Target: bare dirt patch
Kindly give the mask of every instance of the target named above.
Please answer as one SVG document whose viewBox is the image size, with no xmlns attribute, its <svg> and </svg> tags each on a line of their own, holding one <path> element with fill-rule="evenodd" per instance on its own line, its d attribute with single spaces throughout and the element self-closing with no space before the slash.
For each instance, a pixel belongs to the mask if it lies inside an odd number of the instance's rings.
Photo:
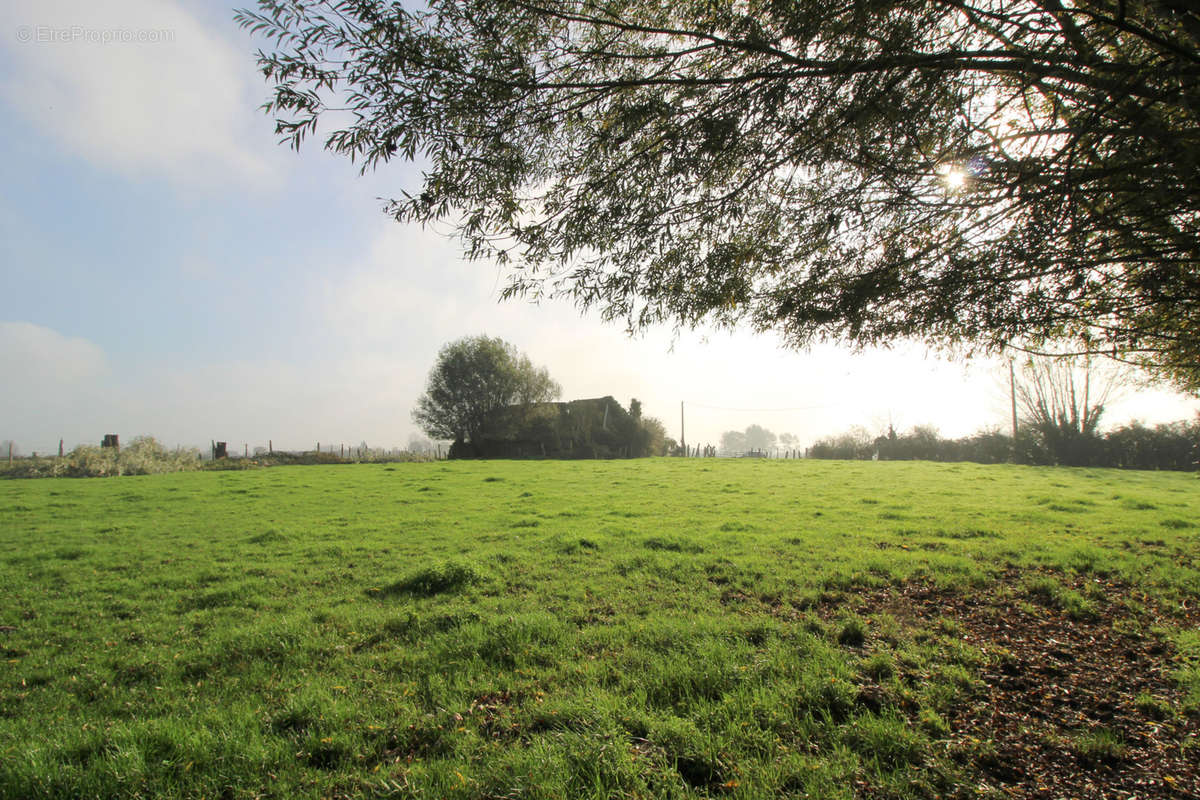
<svg viewBox="0 0 1200 800">
<path fill-rule="evenodd" d="M 946 718 L 951 733 L 944 744 L 952 757 L 979 775 L 981 792 L 1017 797 L 1130 799 L 1200 797 L 1200 718 L 1181 713 L 1181 692 L 1170 676 L 1179 658 L 1168 639 L 1149 631 L 1155 625 L 1196 626 L 1200 618 L 1194 609 L 1130 610 L 1126 601 L 1142 596 L 1132 586 L 1080 576 L 1052 575 L 1067 591 L 1086 591 L 1091 603 L 1085 613 L 1040 603 L 1025 590 L 1024 576 L 1013 571 L 1001 581 L 1012 593 L 947 591 L 918 582 L 859 594 L 855 604 L 863 615 L 887 613 L 906 623 L 927 626 L 940 619 L 954 620 L 958 637 L 984 654 L 981 691 Z"/>
</svg>

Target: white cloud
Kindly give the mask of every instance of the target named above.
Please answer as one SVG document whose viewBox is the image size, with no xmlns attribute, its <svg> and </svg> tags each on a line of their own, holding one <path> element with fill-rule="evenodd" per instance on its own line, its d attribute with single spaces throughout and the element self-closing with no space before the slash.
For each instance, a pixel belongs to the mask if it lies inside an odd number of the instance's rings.
<svg viewBox="0 0 1200 800">
<path fill-rule="evenodd" d="M 255 86 L 249 39 L 244 53 L 208 29 L 178 4 L 164 0 L 20 0 L 4 3 L 0 13 L 1 42 L 9 66 L 0 82 L 0 98 L 76 154 L 101 167 L 132 176 L 163 176 L 186 185 L 237 184 L 260 181 L 271 173 L 267 126 L 252 112 L 262 101 L 261 87 Z"/>
<path fill-rule="evenodd" d="M 453 249 L 433 234 L 416 226 L 401 226 L 380 215 L 376 234 L 359 260 L 329 266 L 316 286 L 314 298 L 328 324 L 347 338 L 368 346 L 394 341 L 397 332 L 408 323 L 440 327 L 438 320 L 451 320 L 463 314 L 463 307 L 479 296 L 470 267 L 460 263 Z M 432 337 L 439 331 L 429 330 Z"/>
<path fill-rule="evenodd" d="M 20 386 L 54 386 L 67 387 L 106 376 L 109 371 L 107 357 L 102 349 L 86 339 L 68 337 L 48 328 L 27 322 L 6 321 L 0 323 L 0 375 L 4 375 L 9 386 L 4 395 L 9 396 L 20 393 L 13 390 Z"/>
<path fill-rule="evenodd" d="M 49 328 L 26 322 L 0 321 L 0 375 L 5 387 L 0 394 L 0 419 L 7 428 L 0 437 L 15 439 L 25 451 L 49 451 L 56 447 L 58 437 L 66 437 L 69 445 L 77 440 L 99 439 L 94 426 L 105 418 L 111 375 L 109 361 L 104 351 L 89 340 L 65 336 Z"/>
</svg>

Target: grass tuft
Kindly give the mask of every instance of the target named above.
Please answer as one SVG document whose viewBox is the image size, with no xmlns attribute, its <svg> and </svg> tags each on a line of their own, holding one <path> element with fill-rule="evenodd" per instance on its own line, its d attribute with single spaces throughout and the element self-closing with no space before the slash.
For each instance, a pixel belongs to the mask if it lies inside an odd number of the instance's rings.
<svg viewBox="0 0 1200 800">
<path fill-rule="evenodd" d="M 1074 736 L 1070 741 L 1070 748 L 1077 758 L 1087 764 L 1114 764 L 1124 759 L 1128 749 L 1123 738 L 1119 733 L 1107 728 L 1094 728 Z"/>
<path fill-rule="evenodd" d="M 456 591 L 463 588 L 481 583 L 484 579 L 483 573 L 471 563 L 462 561 L 445 561 L 417 571 L 383 589 L 381 594 L 388 595 L 431 596 Z"/>
<path fill-rule="evenodd" d="M 662 536 L 654 536 L 643 540 L 643 546 L 650 550 L 683 553 L 699 553 L 704 552 L 704 547 L 697 543 L 680 537 Z"/>
<path fill-rule="evenodd" d="M 866 638 L 867 629 L 864 621 L 856 616 L 850 616 L 843 621 L 837 637 L 839 643 L 846 646 L 857 647 L 862 645 Z"/>
</svg>

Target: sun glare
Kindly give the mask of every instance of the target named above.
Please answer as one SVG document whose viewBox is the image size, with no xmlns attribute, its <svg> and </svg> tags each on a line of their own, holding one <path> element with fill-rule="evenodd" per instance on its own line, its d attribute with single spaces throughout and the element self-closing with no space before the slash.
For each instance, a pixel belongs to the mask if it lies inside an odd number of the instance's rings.
<svg viewBox="0 0 1200 800">
<path fill-rule="evenodd" d="M 956 191 L 960 189 L 964 186 L 966 179 L 966 172 L 958 166 L 947 167 L 943 175 L 943 180 L 950 191 Z"/>
</svg>

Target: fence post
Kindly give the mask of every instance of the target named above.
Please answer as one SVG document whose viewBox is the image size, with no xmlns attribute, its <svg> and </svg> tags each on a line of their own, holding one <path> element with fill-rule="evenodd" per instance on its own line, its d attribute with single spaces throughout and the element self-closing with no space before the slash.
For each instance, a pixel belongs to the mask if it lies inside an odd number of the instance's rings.
<svg viewBox="0 0 1200 800">
<path fill-rule="evenodd" d="M 8 444 L 8 456 L 7 454 L 8 465 L 11 467 L 13 459 L 13 445 L 11 439 Z"/>
<path fill-rule="evenodd" d="M 64 453 L 63 440 L 64 439 L 60 438 L 58 454 L 59 458 L 62 458 Z"/>
<path fill-rule="evenodd" d="M 269 440 L 269 454 L 273 454 L 273 440 Z"/>
</svg>

